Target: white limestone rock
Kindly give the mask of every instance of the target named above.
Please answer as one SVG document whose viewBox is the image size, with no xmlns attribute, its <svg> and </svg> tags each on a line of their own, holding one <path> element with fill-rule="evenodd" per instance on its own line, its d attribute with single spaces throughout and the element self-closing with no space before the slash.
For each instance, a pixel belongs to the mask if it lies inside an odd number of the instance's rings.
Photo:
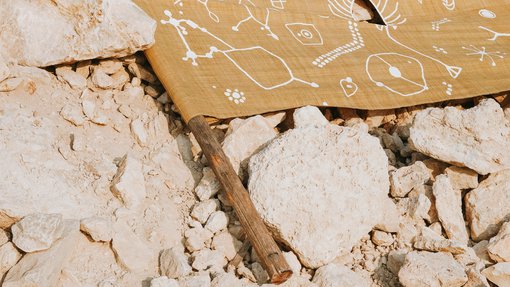
<svg viewBox="0 0 510 287">
<path fill-rule="evenodd" d="M 422 250 L 434 252 L 448 252 L 454 254 L 461 254 L 465 253 L 467 249 L 467 245 L 460 242 L 444 238 L 442 235 L 436 233 L 431 229 L 427 227 L 423 227 L 421 230 L 420 235 L 415 238 L 414 244 L 414 248 L 418 250 Z"/>
<path fill-rule="evenodd" d="M 203 170 L 203 176 L 199 183 L 195 189 L 195 193 L 200 201 L 204 201 L 213 197 L 219 192 L 221 188 L 221 184 L 217 179 L 212 169 L 206 166 Z"/>
<path fill-rule="evenodd" d="M 328 264 L 318 269 L 315 274 L 313 278 L 312 282 L 316 284 L 320 287 L 335 287 L 339 286 L 346 287 L 370 287 L 371 283 L 366 279 L 348 268 L 342 265 L 338 264 Z"/>
<path fill-rule="evenodd" d="M 180 287 L 180 286 L 177 280 L 168 278 L 169 277 L 163 276 L 159 276 L 161 277 L 153 278 L 150 282 L 150 287 Z"/>
<path fill-rule="evenodd" d="M 138 272 L 146 270 L 150 265 L 152 252 L 146 242 L 136 235 L 127 224 L 121 221 L 118 221 L 113 224 L 113 229 L 112 248 L 115 253 L 118 262 L 129 271 Z"/>
<path fill-rule="evenodd" d="M 8 66 L 6 64 L 3 58 L 0 53 L 0 82 L 4 81 L 6 79 L 10 76 L 10 70 Z"/>
<path fill-rule="evenodd" d="M 506 262 L 504 263 L 499 263 L 482 270 L 482 274 L 491 282 L 495 284 L 499 287 L 510 287 L 510 262 Z"/>
<path fill-rule="evenodd" d="M 505 117 L 503 110 L 497 102 L 492 99 L 487 99 L 480 102 L 478 106 L 465 110 L 460 110 L 454 107 L 447 107 L 443 109 L 431 108 L 418 112 L 410 130 L 410 140 L 414 149 L 428 156 L 459 166 L 465 166 L 483 175 L 496 172 L 510 168 L 510 147 L 508 143 L 510 139 L 510 123 Z"/>
<path fill-rule="evenodd" d="M 178 279 L 180 287 L 210 287 L 211 285 L 211 280 L 209 276 L 210 275 L 193 275 L 195 276 L 190 276 Z"/>
<path fill-rule="evenodd" d="M 407 254 L 404 265 L 403 265 L 398 274 L 400 283 L 405 287 L 462 287 L 468 280 L 467 274 L 465 272 L 463 266 L 458 263 L 450 253 L 438 252 L 440 253 L 420 252 L 414 251 Z"/>
<path fill-rule="evenodd" d="M 121 200 L 127 208 L 135 208 L 139 206 L 141 202 L 145 199 L 146 195 L 145 179 L 144 176 L 142 163 L 127 153 L 122 159 L 118 168 L 117 172 L 112 181 L 110 188 L 113 194 Z"/>
<path fill-rule="evenodd" d="M 490 239 L 487 249 L 490 258 L 497 262 L 510 262 L 510 222 L 507 222 L 502 225 L 500 230 L 498 234 L 494 237 Z"/>
<path fill-rule="evenodd" d="M 490 287 L 490 286 L 485 276 L 481 274 L 481 272 L 475 267 L 470 267 L 466 269 L 466 272 L 468 276 L 468 282 L 462 287 Z"/>
<path fill-rule="evenodd" d="M 191 212 L 190 216 L 203 224 L 205 224 L 210 215 L 217 210 L 219 206 L 217 200 L 210 199 L 205 201 L 196 203 Z"/>
<path fill-rule="evenodd" d="M 7 287 L 32 286 L 45 287 L 51 287 L 56 286 L 62 270 L 75 251 L 76 245 L 80 236 L 79 225 L 78 221 L 69 220 L 65 222 L 65 227 L 60 239 L 53 244 L 49 249 L 37 252 L 27 254 L 13 267 L 9 271 L 6 276 L 2 286 Z"/>
<path fill-rule="evenodd" d="M 453 188 L 458 190 L 465 189 L 472 189 L 477 187 L 479 183 L 478 180 L 478 175 L 475 171 L 465 168 L 454 166 L 448 167 L 450 168 L 445 169 L 445 173 L 449 178 Z"/>
<path fill-rule="evenodd" d="M 193 260 L 192 267 L 196 270 L 200 270 L 198 271 L 210 269 L 215 270 L 222 269 L 227 263 L 225 256 L 220 251 L 207 249 L 203 249 L 198 251 L 193 254 Z"/>
<path fill-rule="evenodd" d="M 10 242 L 0 246 L 0 278 L 3 278 L 4 275 L 19 261 L 22 256 L 22 255 L 11 242 Z M 1 279 L 0 280 L 1 283 Z"/>
<path fill-rule="evenodd" d="M 0 3 L 0 26 L 4 27 L 0 36 L 0 52 L 7 61 L 16 62 L 21 65 L 43 67 L 63 63 L 68 63 L 86 59 L 120 57 L 128 55 L 149 47 L 154 43 L 154 34 L 156 27 L 156 22 L 148 16 L 130 0 L 122 0 L 118 1 L 108 0 L 102 1 L 96 0 L 86 1 L 58 0 L 54 1 L 44 0 L 22 0 L 18 1 L 5 1 Z"/>
<path fill-rule="evenodd" d="M 173 189 L 184 190 L 191 190 L 194 188 L 195 184 L 194 178 L 192 173 L 183 160 L 183 158 L 179 151 L 177 141 L 167 141 L 160 148 L 151 153 L 150 157 L 153 162 L 158 165 L 165 175 L 165 184 Z"/>
<path fill-rule="evenodd" d="M 229 127 L 222 145 L 224 151 L 231 163 L 235 171 L 243 175 L 242 171 L 245 167 L 249 158 L 265 144 L 275 138 L 277 134 L 270 122 L 262 116 L 258 115 L 244 120 L 242 119 L 235 119 L 230 122 Z"/>
<path fill-rule="evenodd" d="M 290 267 L 293 272 L 293 274 L 300 274 L 302 266 L 299 260 L 295 254 L 291 251 L 287 252 L 283 252 L 283 255 Z"/>
<path fill-rule="evenodd" d="M 191 252 L 194 252 L 202 249 L 209 245 L 210 241 L 212 238 L 214 234 L 210 231 L 200 226 L 200 227 L 191 228 L 191 229 L 185 231 L 185 235 L 184 233 L 186 239 L 185 244 L 186 248 Z"/>
<path fill-rule="evenodd" d="M 314 126 L 324 126 L 329 123 L 322 113 L 317 107 L 311 106 L 307 106 L 295 110 L 293 114 L 294 126 L 296 128 L 302 128 Z"/>
<path fill-rule="evenodd" d="M 167 249 L 163 250 L 160 256 L 159 263 L 161 274 L 171 278 L 177 279 L 177 278 L 186 276 L 191 273 L 192 269 L 188 262 L 188 258 L 185 254 L 181 247 L 173 247 L 175 248 Z"/>
<path fill-rule="evenodd" d="M 448 177 L 444 175 L 439 175 L 433 185 L 433 193 L 435 197 L 435 204 L 439 219 L 449 239 L 454 240 L 466 245 L 470 239 L 466 228 L 462 210 L 462 195 L 460 190 L 454 190 Z"/>
<path fill-rule="evenodd" d="M 64 229 L 64 222 L 61 214 L 43 214 L 40 213 L 36 214 L 31 214 L 26 216 L 10 228 L 13 236 L 13 242 L 17 247 L 26 252 L 32 252 L 44 250 L 50 248 L 52 244 L 62 236 Z"/>
<path fill-rule="evenodd" d="M 136 119 L 131 122 L 130 126 L 133 136 L 136 140 L 140 146 L 145 147 L 147 146 L 148 140 L 148 134 L 145 128 L 145 126 L 142 120 L 140 119 Z"/>
<path fill-rule="evenodd" d="M 242 243 L 231 235 L 228 231 L 224 231 L 219 233 L 215 235 L 212 241 L 211 248 L 220 252 L 225 257 L 230 261 L 234 258 L 241 247 Z"/>
<path fill-rule="evenodd" d="M 221 211 L 214 211 L 209 217 L 205 225 L 205 228 L 212 232 L 214 234 L 227 228 L 228 224 L 228 217 L 225 212 Z"/>
<path fill-rule="evenodd" d="M 9 234 L 4 229 L 0 229 L 0 246 L 1 246 L 7 243 L 8 241 L 9 243 Z"/>
<path fill-rule="evenodd" d="M 387 267 L 389 271 L 396 275 L 398 275 L 399 270 L 401 269 L 405 262 L 405 258 L 408 253 L 408 251 L 404 249 L 400 249 L 396 250 L 393 250 L 388 253 Z"/>
<path fill-rule="evenodd" d="M 510 180 L 510 169 L 490 175 L 486 180 L 482 181 L 478 187 L 467 194 L 465 201 L 467 221 L 470 223 L 471 236 L 473 240 L 478 241 L 490 238 L 496 234 L 501 226 L 504 222 L 510 220 Z"/>
<path fill-rule="evenodd" d="M 259 285 L 250 282 L 245 279 L 238 279 L 234 274 L 230 273 L 222 273 L 214 278 L 211 283 L 211 287 L 225 287 L 229 286 L 236 287 L 255 287 Z"/>
<path fill-rule="evenodd" d="M 68 83 L 71 88 L 78 90 L 83 90 L 87 86 L 87 82 L 85 78 L 80 74 L 76 72 L 69 68 L 57 68 L 55 72 L 59 79 L 60 79 Z"/>
<path fill-rule="evenodd" d="M 105 218 L 99 217 L 89 217 L 91 218 L 82 219 L 80 222 L 80 230 L 85 233 L 89 235 L 93 240 L 97 242 L 101 241 L 103 242 L 107 242 L 111 241 L 112 237 L 112 224 L 111 220 Z"/>
<path fill-rule="evenodd" d="M 391 194 L 394 197 L 405 197 L 412 189 L 424 184 L 429 180 L 431 176 L 430 172 L 423 162 L 417 160 L 413 165 L 400 168 L 392 173 L 390 178 Z"/>
<path fill-rule="evenodd" d="M 394 241 L 394 239 L 391 234 L 385 232 L 379 231 L 375 230 L 377 231 L 374 231 L 371 238 L 372 242 L 378 246 L 390 246 Z"/>
<path fill-rule="evenodd" d="M 326 126 L 301 128 L 288 131 L 273 141 L 259 153 L 251 158 L 249 168 L 250 175 L 249 186 L 250 196 L 259 212 L 270 229 L 278 239 L 286 243 L 299 257 L 301 262 L 308 267 L 317 268 L 330 262 L 343 253 L 349 252 L 354 245 L 375 226 L 383 221 L 383 217 L 388 213 L 385 209 L 393 204 L 387 195 L 389 187 L 387 164 L 387 158 L 377 138 L 358 130 L 326 124 Z"/>
</svg>

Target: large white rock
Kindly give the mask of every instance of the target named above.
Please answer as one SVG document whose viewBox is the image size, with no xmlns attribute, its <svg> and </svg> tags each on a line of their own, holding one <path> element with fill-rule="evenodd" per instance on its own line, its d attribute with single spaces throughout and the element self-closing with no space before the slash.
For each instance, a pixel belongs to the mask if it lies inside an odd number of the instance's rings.
<svg viewBox="0 0 510 287">
<path fill-rule="evenodd" d="M 117 173 L 112 181 L 111 188 L 112 193 L 116 196 L 129 208 L 137 208 L 146 196 L 145 180 L 143 172 L 143 165 L 136 159 L 129 155 L 125 155 L 120 164 Z"/>
<path fill-rule="evenodd" d="M 441 252 L 437 253 L 423 252 L 417 252 L 415 251 L 408 254 L 405 259 L 405 262 L 398 274 L 400 283 L 405 287 L 459 287 L 464 285 L 469 280 L 462 265 L 459 264 L 450 253 L 445 253 Z"/>
<path fill-rule="evenodd" d="M 491 259 L 495 260 L 497 262 L 510 262 L 510 222 L 505 222 L 502 226 L 499 232 L 495 237 L 491 238 L 487 247 L 488 253 Z"/>
<path fill-rule="evenodd" d="M 147 243 L 134 233 L 128 225 L 121 221 L 114 223 L 113 228 L 114 232 L 112 242 L 112 248 L 115 253 L 118 262 L 128 270 L 134 272 L 138 272 L 146 270 L 150 265 L 152 255 L 153 255 Z"/>
<path fill-rule="evenodd" d="M 160 268 L 161 274 L 174 279 L 181 277 L 186 276 L 191 273 L 192 269 L 188 262 L 188 258 L 185 254 L 182 248 L 174 247 L 174 248 L 163 250 L 160 256 L 159 261 Z"/>
<path fill-rule="evenodd" d="M 322 267 L 317 270 L 313 279 L 312 282 L 316 284 L 320 287 L 335 287 L 339 286 L 346 287 L 367 287 L 371 286 L 371 282 L 366 279 L 348 268 L 342 265 L 338 264 L 329 264 Z"/>
<path fill-rule="evenodd" d="M 50 248 L 53 243 L 62 236 L 64 229 L 64 222 L 61 214 L 32 214 L 25 217 L 20 221 L 12 226 L 11 231 L 13 235 L 13 242 L 17 247 L 26 252 L 33 252 L 43 250 Z"/>
<path fill-rule="evenodd" d="M 50 287 L 57 286 L 57 282 L 60 276 L 62 269 L 73 254 L 78 240 L 80 236 L 78 221 L 66 221 L 65 228 L 61 238 L 53 244 L 51 248 L 43 251 L 31 253 L 26 255 L 13 267 L 9 271 L 6 276 L 2 286 L 7 287 L 32 286 L 43 287 Z"/>
<path fill-rule="evenodd" d="M 459 166 L 466 166 L 484 175 L 510 168 L 510 124 L 506 118 L 502 109 L 496 101 L 489 99 L 483 101 L 476 107 L 466 110 L 460 110 L 454 107 L 447 107 L 443 109 L 435 108 L 430 108 L 420 112 L 416 116 L 410 131 L 410 140 L 416 150 L 431 157 Z"/>
<path fill-rule="evenodd" d="M 0 247 L 0 278 L 1 278 L 3 277 L 5 273 L 15 265 L 22 256 L 22 255 L 11 242 L 8 243 L 1 246 Z"/>
<path fill-rule="evenodd" d="M 439 175 L 433 185 L 433 192 L 435 199 L 435 204 L 439 219 L 449 239 L 457 241 L 466 245 L 470 239 L 466 228 L 462 210 L 462 197 L 461 190 L 454 190 L 447 175 Z"/>
<path fill-rule="evenodd" d="M 507 263 L 499 263 L 483 270 L 482 274 L 487 277 L 488 280 L 494 283 L 499 287 L 510 287 L 510 262 L 505 262 Z"/>
<path fill-rule="evenodd" d="M 23 65 L 40 67 L 95 58 L 121 57 L 149 47 L 154 43 L 154 34 L 156 27 L 156 22 L 149 17 L 130 0 L 89 0 L 85 1 L 63 0 L 21 0 L 17 1 L 0 1 L 0 26 L 3 27 L 0 36 L 0 52 L 8 62 L 16 62 Z"/>
<path fill-rule="evenodd" d="M 392 173 L 390 178 L 391 192 L 392 197 L 403 197 L 407 195 L 411 190 L 425 184 L 431 177 L 431 173 L 423 162 L 417 161 L 412 165 L 400 168 Z"/>
<path fill-rule="evenodd" d="M 251 158 L 249 166 L 250 177 L 249 182 L 250 195 L 257 209 L 273 233 L 293 249 L 305 266 L 315 268 L 325 265 L 341 254 L 350 251 L 353 246 L 376 225 L 382 221 L 383 216 L 387 213 L 383 207 L 390 206 L 388 195 L 389 187 L 387 157 L 377 139 L 362 131 L 328 124 L 324 126 L 301 127 L 287 132 L 273 141 L 259 153 Z"/>
<path fill-rule="evenodd" d="M 471 236 L 473 240 L 478 241 L 488 239 L 497 233 L 502 223 L 510 219 L 510 180 L 510 170 L 506 170 L 498 173 L 493 174 L 485 180 L 475 189 L 468 193 L 465 200 L 467 220 L 470 224 L 471 232 Z"/>
<path fill-rule="evenodd" d="M 109 242 L 112 238 L 112 224 L 110 219 L 99 217 L 89 217 L 91 218 L 82 219 L 80 222 L 80 230 L 89 235 L 94 241 L 98 241 Z"/>
</svg>

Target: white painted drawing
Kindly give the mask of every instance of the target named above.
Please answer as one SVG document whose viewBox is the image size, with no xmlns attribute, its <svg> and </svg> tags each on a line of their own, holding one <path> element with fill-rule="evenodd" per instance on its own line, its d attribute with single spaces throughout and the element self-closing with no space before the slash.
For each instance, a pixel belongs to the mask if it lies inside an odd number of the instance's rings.
<svg viewBox="0 0 510 287">
<path fill-rule="evenodd" d="M 400 42 L 393 37 L 390 31 L 391 27 L 385 27 L 386 33 L 390 40 L 391 40 L 396 44 L 406 49 L 426 58 L 435 62 L 443 66 L 447 71 L 452 78 L 457 78 L 460 74 L 462 72 L 462 68 L 461 67 L 449 65 L 442 61 L 438 59 L 423 53 L 412 48 Z"/>
<path fill-rule="evenodd" d="M 401 25 L 405 23 L 408 20 L 400 14 L 399 9 L 399 2 L 390 0 L 377 0 L 377 2 L 372 2 L 377 11 L 386 25 L 391 27 Z M 393 8 L 387 4 L 394 3 L 395 5 Z"/>
<path fill-rule="evenodd" d="M 237 89 L 231 90 L 233 89 L 226 89 L 224 93 L 224 94 L 228 99 L 236 104 L 241 104 L 245 103 L 246 99 L 244 92 L 240 91 Z"/>
<path fill-rule="evenodd" d="M 446 89 L 445 93 L 449 96 L 451 96 L 453 93 L 453 85 L 446 82 L 442 82 L 442 86 L 443 84 L 446 88 Z"/>
<path fill-rule="evenodd" d="M 494 52 L 488 52 L 486 48 L 486 47 L 481 46 L 483 47 L 479 48 L 473 45 L 470 45 L 470 47 L 461 47 L 465 50 L 470 52 L 465 55 L 471 56 L 469 55 L 475 55 L 480 56 L 480 57 L 479 61 L 484 62 L 487 58 L 491 66 L 495 67 L 497 65 L 495 59 L 496 58 L 502 59 L 506 57 L 506 53 L 498 51 Z"/>
<path fill-rule="evenodd" d="M 486 9 L 482 9 L 479 11 L 479 15 L 485 18 L 492 19 L 496 18 L 497 16 L 493 11 Z"/>
<path fill-rule="evenodd" d="M 439 47 L 435 45 L 432 46 L 432 47 L 436 52 L 444 54 L 448 54 L 448 52 L 443 48 Z"/>
<path fill-rule="evenodd" d="M 352 14 L 353 10 L 354 0 L 328 0 L 328 7 L 332 15 L 347 20 L 352 20 L 353 18 Z"/>
<path fill-rule="evenodd" d="M 348 77 L 340 80 L 340 86 L 345 96 L 349 98 L 356 94 L 359 88 L 357 84 L 354 82 L 353 81 L 351 77 Z"/>
<path fill-rule="evenodd" d="M 271 3 L 272 7 L 276 8 L 277 9 L 283 10 L 285 7 L 286 0 L 271 0 Z"/>
<path fill-rule="evenodd" d="M 443 5 L 449 10 L 454 10 L 456 6 L 456 0 L 443 0 Z"/>
<path fill-rule="evenodd" d="M 452 21 L 446 18 L 443 18 L 443 19 L 436 21 L 431 22 L 432 24 L 432 29 L 435 31 L 440 31 L 441 27 L 441 25 L 445 24 L 449 22 L 451 22 Z"/>
<path fill-rule="evenodd" d="M 370 55 L 366 61 L 366 71 L 371 81 L 375 83 L 379 87 L 384 88 L 398 95 L 407 97 L 419 94 L 429 89 L 424 72 L 424 68 L 421 62 L 412 57 L 396 53 L 381 53 Z"/>
<path fill-rule="evenodd" d="M 297 40 L 304 46 L 318 46 L 323 45 L 323 39 L 320 33 L 313 24 L 299 23 L 290 23 L 285 25 L 289 31 L 294 37 Z"/>
<path fill-rule="evenodd" d="M 185 19 L 175 19 L 170 11 L 164 10 L 165 15 L 168 16 L 168 20 L 161 20 L 161 24 L 169 24 L 175 28 L 186 50 L 185 56 L 183 57 L 183 61 L 191 61 L 193 66 L 199 66 L 199 59 L 210 59 L 214 58 L 216 54 L 221 54 L 231 61 L 233 65 L 247 77 L 260 87 L 266 90 L 270 90 L 285 86 L 293 82 L 299 82 L 315 88 L 320 87 L 316 83 L 303 80 L 294 76 L 293 71 L 284 60 L 279 56 L 260 46 L 256 46 L 244 48 L 237 48 L 223 40 L 191 20 Z M 193 30 L 196 30 L 210 36 L 213 41 L 221 43 L 226 48 L 220 48 L 213 46 L 209 46 L 209 51 L 202 54 L 195 52 L 188 42 L 186 38 L 189 34 L 188 27 Z M 241 61 L 255 54 L 260 58 L 264 58 L 268 63 L 272 62 L 274 73 L 270 78 L 264 70 L 253 70 L 257 67 Z M 278 68 L 280 68 L 281 74 L 277 74 Z"/>
<path fill-rule="evenodd" d="M 232 30 L 234 31 L 238 31 L 242 24 L 247 23 L 245 22 L 253 21 L 259 25 L 260 26 L 260 30 L 267 32 L 266 36 L 267 35 L 271 37 L 276 40 L 279 40 L 279 37 L 272 31 L 269 23 L 270 19 L 271 12 L 275 11 L 279 11 L 277 9 L 273 8 L 265 8 L 265 16 L 263 20 L 258 19 L 254 14 L 249 6 L 245 4 L 243 4 L 248 14 L 249 15 L 245 18 L 241 20 L 234 26 L 232 26 Z"/>
<path fill-rule="evenodd" d="M 210 10 L 209 5 L 209 0 L 197 0 L 198 2 L 198 3 L 202 4 L 207 11 L 209 16 L 214 22 L 219 23 L 220 21 L 219 17 L 215 13 Z"/>
<path fill-rule="evenodd" d="M 493 37 L 487 40 L 493 41 L 495 41 L 500 37 L 510 37 L 510 33 L 503 33 L 497 32 L 483 26 L 479 26 L 480 29 L 485 30 L 493 34 Z"/>
<path fill-rule="evenodd" d="M 346 44 L 336 48 L 316 58 L 312 63 L 314 65 L 320 68 L 324 67 L 335 60 L 342 55 L 350 53 L 360 49 L 365 46 L 363 38 L 358 28 L 358 24 L 350 21 L 348 23 L 352 38 L 352 41 Z"/>
</svg>

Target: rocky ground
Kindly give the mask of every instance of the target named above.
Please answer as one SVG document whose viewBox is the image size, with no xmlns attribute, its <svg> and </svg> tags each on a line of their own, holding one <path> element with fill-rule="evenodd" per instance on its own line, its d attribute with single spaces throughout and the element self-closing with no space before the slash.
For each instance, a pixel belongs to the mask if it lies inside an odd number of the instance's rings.
<svg viewBox="0 0 510 287">
<path fill-rule="evenodd" d="M 45 69 L 9 65 L 0 83 L 0 191 L 0 276 L 4 286 L 268 286 L 268 279 L 201 151 L 142 54 L 122 58 L 79 62 L 73 65 L 52 67 Z M 284 286 L 510 286 L 510 221 L 510 122 L 509 97 L 500 95 L 433 105 L 382 111 L 365 111 L 330 108 L 320 110 L 312 107 L 240 119 L 214 121 L 212 127 L 235 168 L 248 186 L 252 200 L 282 247 L 295 275 Z"/>
<path fill-rule="evenodd" d="M 133 54 L 152 45 L 155 22 L 128 1 L 91 1 L 88 6 L 73 0 L 42 1 L 21 0 L 0 2 L 0 132 L 0 286 L 75 287 L 145 286 L 150 287 L 269 286 L 268 278 L 202 152 L 142 53 Z M 510 285 L 510 94 L 500 94 L 422 106 L 380 111 L 309 107 L 239 119 L 211 120 L 211 128 L 246 186 L 253 202 L 283 250 L 295 275 L 282 286 L 295 287 L 402 286 L 481 287 Z M 52 33 L 40 33 L 57 25 L 62 28 Z M 4 46 L 13 38 L 17 45 Z M 42 17 L 24 17 L 27 12 Z M 50 18 L 56 23 L 45 26 Z"/>
</svg>

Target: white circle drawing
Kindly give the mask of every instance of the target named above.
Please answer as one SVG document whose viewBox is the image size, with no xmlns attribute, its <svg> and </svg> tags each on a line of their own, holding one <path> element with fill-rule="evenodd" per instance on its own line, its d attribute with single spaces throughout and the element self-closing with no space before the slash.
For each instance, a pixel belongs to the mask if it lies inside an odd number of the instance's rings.
<svg viewBox="0 0 510 287">
<path fill-rule="evenodd" d="M 386 89 L 401 96 L 410 96 L 417 95 L 429 89 L 425 77 L 423 65 L 415 58 L 396 53 L 381 53 L 369 56 L 366 62 L 366 70 L 370 79 L 375 85 Z M 388 71 L 385 73 L 382 71 Z"/>
<path fill-rule="evenodd" d="M 482 9 L 479 11 L 479 15 L 485 18 L 492 19 L 496 18 L 496 14 L 492 11 L 486 9 Z"/>
<path fill-rule="evenodd" d="M 241 104 L 245 102 L 246 101 L 246 97 L 244 96 L 244 92 L 240 91 L 237 89 L 232 90 L 230 89 L 226 89 L 224 93 L 228 98 L 229 100 L 234 102 L 236 104 Z"/>
<path fill-rule="evenodd" d="M 308 30 L 304 29 L 302 29 L 298 35 L 303 37 L 307 39 L 309 39 L 313 38 L 313 34 Z"/>
<path fill-rule="evenodd" d="M 353 80 L 351 77 L 347 77 L 345 78 L 340 80 L 340 87 L 341 87 L 343 91 L 345 96 L 349 98 L 350 97 L 357 93 L 359 87 L 358 86 Z"/>
</svg>

